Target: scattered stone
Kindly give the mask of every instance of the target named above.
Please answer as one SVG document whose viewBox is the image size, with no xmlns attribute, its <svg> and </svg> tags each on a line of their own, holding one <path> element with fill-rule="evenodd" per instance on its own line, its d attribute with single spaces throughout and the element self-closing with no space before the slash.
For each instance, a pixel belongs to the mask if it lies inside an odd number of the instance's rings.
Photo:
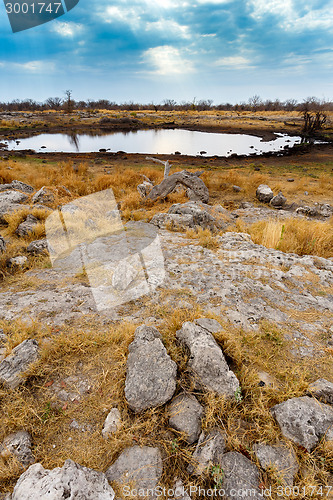
<svg viewBox="0 0 333 500">
<path fill-rule="evenodd" d="M 203 228 L 203 229 L 208 228 L 213 231 L 216 223 L 216 219 L 205 210 L 205 206 L 203 203 L 196 201 L 190 201 L 183 204 L 176 204 L 172 205 L 168 211 L 168 214 L 191 215 L 193 219 L 193 226 L 199 226 Z"/>
<path fill-rule="evenodd" d="M 274 206 L 275 207 L 280 207 L 284 206 L 287 200 L 285 196 L 283 195 L 281 191 L 279 193 L 270 200 L 270 205 Z"/>
<path fill-rule="evenodd" d="M 325 403 L 332 404 L 333 406 L 333 383 L 328 381 L 328 380 L 322 378 L 317 380 L 311 384 L 309 385 L 308 390 L 309 394 L 310 394 L 321 400 Z"/>
<path fill-rule="evenodd" d="M 154 215 L 150 222 L 156 226 L 161 229 L 167 229 L 175 231 L 185 231 L 190 228 L 195 228 L 194 219 L 193 221 L 193 216 L 189 215 L 183 215 L 163 213 L 159 213 Z"/>
<path fill-rule="evenodd" d="M 271 412 L 278 422 L 282 432 L 283 436 L 302 446 L 310 451 L 315 447 L 318 442 L 329 430 L 333 424 L 333 408 L 314 399 L 304 395 L 303 397 L 293 398 L 286 401 L 271 408 Z"/>
<path fill-rule="evenodd" d="M 289 178 L 288 177 L 287 182 L 294 182 L 294 178 Z"/>
<path fill-rule="evenodd" d="M 38 223 L 39 222 L 37 218 L 31 214 L 30 214 L 26 217 L 25 221 L 20 224 L 17 228 L 15 232 L 18 236 L 23 237 L 24 237 L 31 234 L 35 229 Z"/>
<path fill-rule="evenodd" d="M 281 482 L 286 486 L 293 486 L 294 480 L 299 468 L 296 455 L 292 448 L 288 448 L 285 443 L 281 442 L 275 445 L 254 444 L 253 449 L 260 463 L 261 466 L 265 471 L 268 467 L 273 466 L 280 477 Z"/>
<path fill-rule="evenodd" d="M 27 248 L 27 252 L 33 254 L 39 254 L 48 253 L 48 246 L 47 239 L 43 239 L 39 240 L 35 240 L 30 243 Z"/>
<path fill-rule="evenodd" d="M 52 191 L 43 186 L 40 190 L 36 192 L 32 198 L 32 202 L 35 204 L 38 203 L 44 205 L 53 204 L 55 200 L 55 197 Z"/>
<path fill-rule="evenodd" d="M 200 326 L 190 322 L 185 322 L 182 326 L 181 330 L 177 331 L 177 339 L 181 341 L 190 351 L 188 366 L 190 368 L 197 388 L 202 388 L 210 390 L 229 397 L 235 397 L 236 390 L 239 390 L 239 383 L 237 378 L 234 373 L 230 370 L 225 359 L 222 351 L 212 335 L 205 329 Z"/>
<path fill-rule="evenodd" d="M 7 216 L 13 214 L 14 212 L 28 209 L 29 211 L 30 207 L 27 205 L 21 205 L 18 203 L 7 203 L 1 204 L 1 201 L 0 204 L 0 223 L 3 224 L 8 224 L 7 220 Z"/>
<path fill-rule="evenodd" d="M 39 352 L 38 342 L 34 339 L 27 339 L 13 349 L 12 353 L 3 360 L 0 364 L 0 382 L 4 384 L 4 386 L 14 389 L 19 385 L 24 382 L 24 372 L 37 360 Z"/>
<path fill-rule="evenodd" d="M 122 485 L 130 484 L 134 488 L 142 491 L 142 496 L 149 496 L 148 490 L 152 490 L 157 486 L 162 474 L 163 467 L 161 454 L 158 448 L 134 446 L 124 450 L 115 462 L 107 470 L 105 474 L 109 481 L 114 481 Z"/>
<path fill-rule="evenodd" d="M 152 183 L 147 181 L 143 181 L 142 183 L 137 186 L 137 189 L 141 197 L 141 198 L 145 198 L 149 194 L 153 187 L 153 185 Z"/>
<path fill-rule="evenodd" d="M 328 204 L 324 204 L 320 205 L 318 210 L 318 214 L 323 217 L 331 217 L 329 216 L 333 215 L 333 207 Z"/>
<path fill-rule="evenodd" d="M 221 459 L 224 453 L 225 447 L 225 436 L 217 427 L 208 432 L 202 432 L 199 438 L 198 444 L 192 457 L 191 462 L 187 469 L 188 473 L 195 475 L 200 476 L 206 471 L 207 471 L 211 464 L 216 465 L 220 464 Z"/>
<path fill-rule="evenodd" d="M 259 185 L 256 191 L 256 196 L 258 200 L 265 203 L 269 203 L 273 197 L 274 196 L 273 192 L 269 186 L 262 184 L 260 185 Z"/>
<path fill-rule="evenodd" d="M 21 431 L 8 435 L 0 446 L 0 456 L 7 459 L 10 455 L 14 455 L 23 466 L 26 467 L 30 465 L 36 461 L 31 451 L 32 441 L 31 437 L 29 433 L 25 431 Z"/>
<path fill-rule="evenodd" d="M 19 190 L 28 194 L 30 194 L 34 192 L 34 188 L 31 186 L 27 184 L 17 180 L 13 180 L 11 183 L 11 187 L 14 189 L 15 189 Z"/>
<path fill-rule="evenodd" d="M 4 253 L 6 250 L 6 243 L 3 237 L 0 234 L 0 253 Z"/>
<path fill-rule="evenodd" d="M 220 463 L 222 479 L 222 483 L 221 487 L 225 490 L 226 498 L 233 500 L 240 500 L 246 498 L 262 498 L 260 486 L 260 474 L 258 468 L 247 458 L 243 455 L 237 452 L 228 452 L 222 456 Z"/>
<path fill-rule="evenodd" d="M 40 463 L 35 464 L 30 466 L 28 470 L 23 473 L 16 484 L 12 496 L 12 500 L 32 500 L 37 499 L 60 500 L 64 499 L 105 500 L 113 500 L 115 494 L 106 477 L 103 473 L 84 467 L 70 460 L 66 460 L 63 467 L 50 470 L 44 469 Z"/>
<path fill-rule="evenodd" d="M 125 396 L 130 408 L 136 412 L 142 411 L 146 409 L 162 405 L 172 398 L 176 388 L 176 379 L 177 367 L 175 362 L 171 360 L 161 340 L 159 331 L 152 327 L 142 325 L 136 329 L 134 341 L 129 346 L 129 355 L 127 361 L 127 372 L 125 384 Z"/>
<path fill-rule="evenodd" d="M 201 430 L 201 421 L 204 409 L 194 396 L 185 394 L 180 394 L 172 401 L 169 407 L 169 425 L 174 429 L 185 434 L 185 438 L 188 443 L 191 444 L 198 440 Z"/>
<path fill-rule="evenodd" d="M 27 265 L 28 260 L 26 256 L 16 256 L 18 257 L 10 258 L 7 263 L 8 267 L 13 269 L 18 268 L 22 268 L 26 263 Z"/>
<path fill-rule="evenodd" d="M 239 192 L 241 191 L 241 187 L 236 185 L 233 185 L 232 188 L 234 192 Z"/>
<path fill-rule="evenodd" d="M 112 408 L 107 417 L 104 423 L 104 426 L 102 431 L 102 435 L 105 440 L 109 437 L 119 429 L 121 424 L 121 416 L 119 410 L 116 408 Z"/>
<path fill-rule="evenodd" d="M 3 206 L 13 204 L 19 204 L 27 200 L 28 196 L 25 194 L 21 192 L 12 190 L 6 190 L 8 191 L 1 192 L 0 195 L 0 206 Z"/>
</svg>

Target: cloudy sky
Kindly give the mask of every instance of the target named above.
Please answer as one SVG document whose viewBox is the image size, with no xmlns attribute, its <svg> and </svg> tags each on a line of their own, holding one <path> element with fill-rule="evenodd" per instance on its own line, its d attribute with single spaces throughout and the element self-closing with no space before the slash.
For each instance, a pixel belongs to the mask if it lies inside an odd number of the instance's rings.
<svg viewBox="0 0 333 500">
<path fill-rule="evenodd" d="M 213 99 L 215 103 L 246 101 L 256 93 L 263 98 L 294 98 L 298 100 L 311 96 L 333 100 L 333 0 L 89 0 L 81 0 L 75 8 L 61 17 L 38 27 L 12 34 L 4 5 L 0 3 L 0 101 L 29 97 L 42 101 L 51 96 L 63 96 L 64 90 L 71 89 L 76 100 L 105 98 L 119 102 L 160 102 L 165 99 L 188 100 Z"/>
</svg>

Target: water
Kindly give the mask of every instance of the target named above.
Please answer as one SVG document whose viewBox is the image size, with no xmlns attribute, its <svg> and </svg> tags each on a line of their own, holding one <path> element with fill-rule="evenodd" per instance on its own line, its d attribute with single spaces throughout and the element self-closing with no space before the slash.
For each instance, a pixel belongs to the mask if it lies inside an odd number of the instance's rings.
<svg viewBox="0 0 333 500">
<path fill-rule="evenodd" d="M 287 146 L 291 147 L 302 142 L 300 137 L 292 137 L 281 134 L 276 134 L 276 139 L 269 141 L 263 141 L 260 137 L 243 134 L 229 134 L 211 133 L 176 129 L 166 130 L 143 130 L 127 132 L 115 132 L 102 135 L 84 134 L 43 134 L 15 141 L 5 141 L 9 150 L 33 149 L 37 152 L 98 152 L 101 148 L 111 152 L 124 151 L 128 153 L 157 154 L 172 154 L 178 151 L 182 154 L 194 156 L 200 154 L 204 156 L 229 156 L 235 153 L 239 155 L 260 154 L 267 152 L 274 152 L 281 151 Z"/>
</svg>

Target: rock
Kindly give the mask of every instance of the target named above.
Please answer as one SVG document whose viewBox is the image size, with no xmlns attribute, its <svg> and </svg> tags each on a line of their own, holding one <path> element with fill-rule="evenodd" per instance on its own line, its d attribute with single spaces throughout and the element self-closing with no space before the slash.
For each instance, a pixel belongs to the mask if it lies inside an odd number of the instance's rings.
<svg viewBox="0 0 333 500">
<path fill-rule="evenodd" d="M 4 253 L 6 250 L 6 243 L 3 237 L 0 234 L 0 253 Z"/>
<path fill-rule="evenodd" d="M 293 398 L 275 406 L 271 410 L 272 415 L 276 418 L 281 429 L 283 436 L 302 446 L 310 451 L 315 447 L 318 442 L 329 430 L 333 424 L 333 408 L 307 396 Z"/>
<path fill-rule="evenodd" d="M 241 500 L 251 498 L 262 498 L 261 491 L 259 486 L 260 482 L 260 474 L 258 468 L 248 459 L 243 455 L 237 452 L 228 452 L 221 457 L 220 465 L 222 472 L 222 481 L 221 488 L 225 490 L 226 498 L 232 500 Z M 217 488 L 219 489 L 220 484 Z"/>
<path fill-rule="evenodd" d="M 183 215 L 163 213 L 159 213 L 154 215 L 150 222 L 161 229 L 168 229 L 176 231 L 185 231 L 190 228 L 195 228 L 194 219 L 193 221 L 193 216 L 189 215 Z"/>
<path fill-rule="evenodd" d="M 208 432 L 202 432 L 199 439 L 196 449 L 192 456 L 191 462 L 187 469 L 188 473 L 195 475 L 200 476 L 206 471 L 207 471 L 211 464 L 215 465 L 219 465 L 225 450 L 225 435 L 217 427 Z"/>
<path fill-rule="evenodd" d="M 171 360 L 160 338 L 159 332 L 153 327 L 142 325 L 136 329 L 134 341 L 129 345 L 129 355 L 127 361 L 127 372 L 125 384 L 125 396 L 130 408 L 136 412 L 162 405 L 172 398 L 176 388 L 176 379 L 177 367 L 175 362 Z"/>
<path fill-rule="evenodd" d="M 173 486 L 174 496 L 175 500 L 191 500 L 191 498 L 188 494 L 188 493 L 185 489 L 185 488 L 181 479 L 175 478 L 175 481 Z"/>
<path fill-rule="evenodd" d="M 265 470 L 270 466 L 273 466 L 278 474 L 282 484 L 285 486 L 293 486 L 294 480 L 299 468 L 296 455 L 292 448 L 288 448 L 285 443 L 281 442 L 275 445 L 254 444 L 253 449 L 260 463 L 261 467 Z"/>
<path fill-rule="evenodd" d="M 211 333 L 216 333 L 222 330 L 222 327 L 220 323 L 216 320 L 209 318 L 199 318 L 195 320 L 195 324 L 199 325 L 201 327 Z"/>
<path fill-rule="evenodd" d="M 185 438 L 188 443 L 191 444 L 198 440 L 201 430 L 201 421 L 204 409 L 194 396 L 185 394 L 180 394 L 172 401 L 169 407 L 169 425 L 174 429 L 185 434 Z"/>
<path fill-rule="evenodd" d="M 31 214 L 30 214 L 26 217 L 25 221 L 20 224 L 17 228 L 15 232 L 18 236 L 23 237 L 31 234 L 35 230 L 36 226 L 39 223 L 38 219 Z"/>
<path fill-rule="evenodd" d="M 333 383 L 325 379 L 319 379 L 309 385 L 308 390 L 309 393 L 319 399 L 326 403 L 333 405 Z"/>
<path fill-rule="evenodd" d="M 5 358 L 7 350 L 6 348 L 6 344 L 8 340 L 7 334 L 6 336 L 1 328 L 0 330 L 0 362 Z"/>
<path fill-rule="evenodd" d="M 27 248 L 27 252 L 33 254 L 37 254 L 48 253 L 48 246 L 47 239 L 43 239 L 39 240 L 35 240 L 30 243 Z"/>
<path fill-rule="evenodd" d="M 18 257 L 10 258 L 7 263 L 8 267 L 13 269 L 18 268 L 22 268 L 28 261 L 27 257 L 23 256 L 16 256 Z"/>
<path fill-rule="evenodd" d="M 216 223 L 216 219 L 205 210 L 203 203 L 198 202 L 194 201 L 190 201 L 183 204 L 176 204 L 172 205 L 168 211 L 168 214 L 191 215 L 193 219 L 194 226 L 199 226 L 203 228 L 203 229 L 208 228 L 213 231 Z"/>
<path fill-rule="evenodd" d="M 136 269 L 128 262 L 124 264 L 124 262 L 120 262 L 118 266 L 116 267 L 112 276 L 112 285 L 115 289 L 119 291 L 123 291 L 127 289 L 133 281 L 137 278 L 138 274 L 138 270 Z"/>
<path fill-rule="evenodd" d="M 241 191 L 241 187 L 236 185 L 233 185 L 232 188 L 234 192 L 239 192 Z"/>
<path fill-rule="evenodd" d="M 32 441 L 31 437 L 29 433 L 25 431 L 20 431 L 13 434 L 8 435 L 0 446 L 0 456 L 7 459 L 10 455 L 14 455 L 25 468 L 35 462 L 34 456 L 31 451 Z"/>
<path fill-rule="evenodd" d="M 287 182 L 294 182 L 294 178 L 289 178 L 288 177 Z"/>
<path fill-rule="evenodd" d="M 103 473 L 84 467 L 70 460 L 66 460 L 63 467 L 50 470 L 44 469 L 40 463 L 32 465 L 20 477 L 15 486 L 12 496 L 12 500 L 34 500 L 38 499 L 57 500 L 69 499 L 100 500 L 114 500 L 114 492 Z"/>
<path fill-rule="evenodd" d="M 143 181 L 142 183 L 137 186 L 137 189 L 141 197 L 141 198 L 145 198 L 149 194 L 153 187 L 153 185 L 152 183 L 147 181 Z"/>
<path fill-rule="evenodd" d="M 332 214 L 333 216 L 333 207 L 328 204 L 321 204 L 318 210 L 318 214 L 323 217 L 330 217 Z"/>
<path fill-rule="evenodd" d="M 256 196 L 258 200 L 265 203 L 269 203 L 273 197 L 274 196 L 273 192 L 269 186 L 262 184 L 260 185 L 259 185 L 256 191 Z"/>
<path fill-rule="evenodd" d="M 110 435 L 114 433 L 120 428 L 121 422 L 121 416 L 119 410 L 116 408 L 112 408 L 107 417 L 104 423 L 104 426 L 102 431 L 102 435 L 104 439 L 106 439 L 111 436 Z"/>
<path fill-rule="evenodd" d="M 149 496 L 148 490 L 155 489 L 161 477 L 163 468 L 161 453 L 158 448 L 134 446 L 124 450 L 115 462 L 107 470 L 105 474 L 109 481 L 114 481 L 124 486 L 129 485 L 133 488 L 143 491 L 141 496 Z"/>
<path fill-rule="evenodd" d="M 3 224 L 7 224 L 7 222 L 6 218 L 10 215 L 17 211 L 25 210 L 31 208 L 27 205 L 21 205 L 18 203 L 7 203 L 1 204 L 1 201 L 0 203 L 0 223 Z"/>
<path fill-rule="evenodd" d="M 0 195 L 0 206 L 3 206 L 13 204 L 19 204 L 27 200 L 28 196 L 25 194 L 21 192 L 12 190 L 6 190 L 8 191 L 1 192 Z"/>
<path fill-rule="evenodd" d="M 24 372 L 37 360 L 39 352 L 38 342 L 34 339 L 27 339 L 13 349 L 12 353 L 3 360 L 0 364 L 0 382 L 4 384 L 4 386 L 14 389 L 19 385 L 24 382 Z"/>
<path fill-rule="evenodd" d="M 25 193 L 30 194 L 34 192 L 34 188 L 31 186 L 27 184 L 17 180 L 13 180 L 11 183 L 11 187 L 14 189 L 19 190 Z"/>
<path fill-rule="evenodd" d="M 48 205 L 54 203 L 55 199 L 55 197 L 52 191 L 43 186 L 40 190 L 36 192 L 32 198 L 32 202 L 35 204 L 38 203 Z"/>
<path fill-rule="evenodd" d="M 222 351 L 212 335 L 206 330 L 200 326 L 190 322 L 185 322 L 182 326 L 181 330 L 177 331 L 177 338 L 189 349 L 190 353 L 188 364 L 197 387 L 216 392 L 227 397 L 235 397 L 236 390 L 239 390 L 239 382 L 235 375 L 229 368 L 225 359 Z"/>
<path fill-rule="evenodd" d="M 281 191 L 279 193 L 270 200 L 270 205 L 274 206 L 275 207 L 280 207 L 284 206 L 287 200 L 285 196 L 283 195 Z"/>
<path fill-rule="evenodd" d="M 316 216 L 318 215 L 318 211 L 316 207 L 302 206 L 297 208 L 296 209 L 296 213 L 299 214 L 310 216 Z"/>
</svg>

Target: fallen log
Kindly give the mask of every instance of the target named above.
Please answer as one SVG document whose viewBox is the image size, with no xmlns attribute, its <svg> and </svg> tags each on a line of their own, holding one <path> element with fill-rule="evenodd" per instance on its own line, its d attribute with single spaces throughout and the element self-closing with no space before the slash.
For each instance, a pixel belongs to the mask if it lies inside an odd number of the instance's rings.
<svg viewBox="0 0 333 500">
<path fill-rule="evenodd" d="M 176 188 L 177 184 L 181 184 L 192 191 L 198 199 L 204 203 L 208 203 L 209 199 L 209 192 L 207 187 L 204 183 L 199 177 L 203 172 L 199 172 L 193 173 L 183 170 L 183 171 L 175 173 L 171 175 L 164 178 L 162 182 L 158 185 L 154 186 L 146 198 L 154 201 L 159 198 L 165 198 L 169 194 Z"/>
</svg>

